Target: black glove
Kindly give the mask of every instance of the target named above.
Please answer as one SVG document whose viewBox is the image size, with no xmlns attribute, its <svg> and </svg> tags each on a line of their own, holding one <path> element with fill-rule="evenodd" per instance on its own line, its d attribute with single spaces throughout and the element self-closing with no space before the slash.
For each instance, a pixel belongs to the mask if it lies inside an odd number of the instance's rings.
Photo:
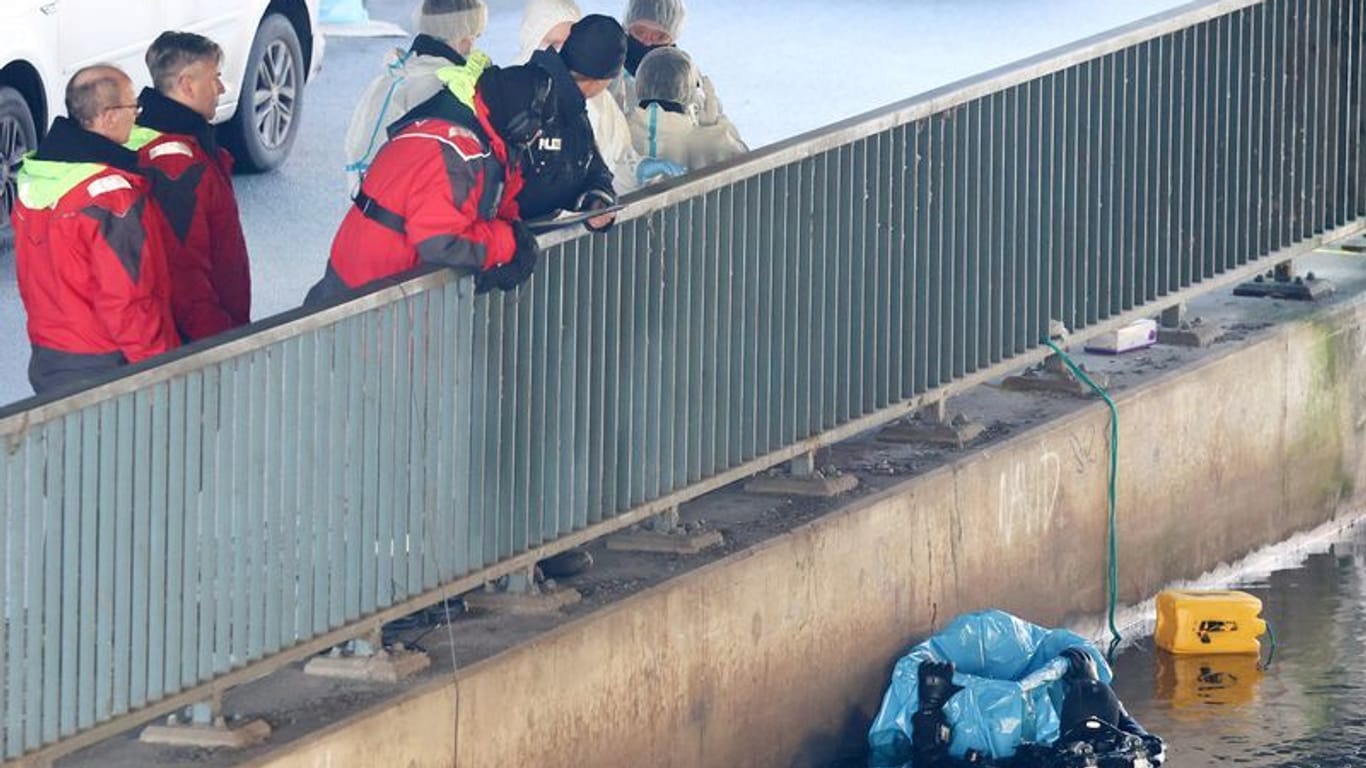
<svg viewBox="0 0 1366 768">
<path fill-rule="evenodd" d="M 919 706 L 920 712 L 931 712 L 940 710 L 949 699 L 963 687 L 952 683 L 955 665 L 951 662 L 922 661 L 918 670 L 918 686 Z"/>
<path fill-rule="evenodd" d="M 1078 646 L 1073 646 L 1064 650 L 1060 655 L 1068 660 L 1070 668 L 1066 676 L 1069 679 L 1080 679 L 1095 680 L 1099 679 L 1098 669 L 1094 658 L 1082 648 Z"/>
<path fill-rule="evenodd" d="M 512 260 L 507 263 L 476 274 L 476 293 L 484 293 L 494 288 L 504 291 L 512 290 L 530 278 L 539 260 L 540 250 L 535 235 L 525 223 L 520 221 L 511 222 L 516 246 Z"/>
<path fill-rule="evenodd" d="M 1139 737 L 1143 743 L 1145 750 L 1148 754 L 1149 762 L 1156 766 L 1161 766 L 1165 759 L 1165 744 L 1161 738 L 1152 734 L 1145 734 Z"/>
<path fill-rule="evenodd" d="M 578 212 L 587 212 L 609 208 L 616 203 L 615 195 L 609 190 L 591 189 L 580 196 L 575 209 Z M 584 221 L 585 228 L 593 232 L 604 232 L 608 230 L 615 224 L 614 220 L 601 227 L 594 227 L 590 222 Z"/>
<path fill-rule="evenodd" d="M 941 711 L 936 710 L 931 712 L 917 712 L 912 715 L 912 757 L 911 764 L 917 768 L 939 768 L 953 764 L 947 751 L 951 740 L 951 729 Z"/>
</svg>

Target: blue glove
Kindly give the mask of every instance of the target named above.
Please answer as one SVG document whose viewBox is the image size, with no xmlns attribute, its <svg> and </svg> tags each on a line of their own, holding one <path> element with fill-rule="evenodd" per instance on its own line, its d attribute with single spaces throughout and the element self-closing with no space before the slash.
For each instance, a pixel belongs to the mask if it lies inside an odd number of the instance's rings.
<svg viewBox="0 0 1366 768">
<path fill-rule="evenodd" d="M 688 171 L 685 167 L 671 161 L 658 158 L 646 158 L 641 160 L 636 170 L 637 182 L 643 186 L 663 179 L 685 175 Z"/>
</svg>

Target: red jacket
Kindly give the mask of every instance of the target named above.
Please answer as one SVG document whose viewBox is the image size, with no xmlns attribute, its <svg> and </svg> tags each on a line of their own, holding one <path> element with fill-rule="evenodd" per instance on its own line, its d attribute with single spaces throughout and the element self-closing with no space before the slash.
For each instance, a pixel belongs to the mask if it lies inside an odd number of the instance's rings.
<svg viewBox="0 0 1366 768">
<path fill-rule="evenodd" d="M 195 112 L 149 88 L 139 97 L 143 110 L 129 146 L 137 151 L 145 175 L 151 180 L 153 192 L 180 246 L 168 255 L 173 288 L 171 296 L 173 311 L 181 335 L 188 340 L 198 340 L 250 322 L 251 284 L 247 249 L 231 180 L 232 156 L 214 142 L 212 126 Z"/>
<path fill-rule="evenodd" d="M 170 308 L 170 283 L 165 254 L 169 230 L 144 178 L 135 172 L 135 154 L 60 117 L 38 151 L 25 160 L 19 175 L 19 197 L 12 214 L 19 291 L 28 316 L 27 329 L 36 354 L 29 375 L 39 392 L 75 379 L 126 362 L 136 362 L 177 347 L 178 340 Z"/>
<path fill-rule="evenodd" d="M 307 303 L 330 299 L 426 263 L 485 270 L 511 262 L 516 248 L 511 222 L 519 217 L 515 198 L 522 185 L 521 173 L 509 161 L 505 144 L 489 124 L 487 108 L 477 94 L 473 111 L 445 89 L 390 128 L 390 139 L 377 153 L 364 178 L 356 202 L 347 213 L 333 241 L 327 274 L 310 292 Z"/>
</svg>

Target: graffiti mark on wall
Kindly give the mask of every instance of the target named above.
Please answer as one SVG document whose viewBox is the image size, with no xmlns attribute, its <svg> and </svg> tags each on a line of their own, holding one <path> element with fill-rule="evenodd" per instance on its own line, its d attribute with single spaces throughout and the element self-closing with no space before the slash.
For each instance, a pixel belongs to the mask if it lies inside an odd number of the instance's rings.
<svg viewBox="0 0 1366 768">
<path fill-rule="evenodd" d="M 1056 452 L 1046 451 L 1032 458 L 1017 461 L 1002 471 L 998 479 L 997 510 L 999 531 L 1006 544 L 1019 535 L 1029 537 L 1042 532 L 1050 525 L 1060 495 L 1062 460 Z"/>
<path fill-rule="evenodd" d="M 1092 466 L 1104 460 L 1108 454 L 1108 431 L 1099 431 L 1088 427 L 1081 429 L 1075 430 L 1068 436 L 1075 470 L 1077 474 L 1083 474 Z"/>
</svg>

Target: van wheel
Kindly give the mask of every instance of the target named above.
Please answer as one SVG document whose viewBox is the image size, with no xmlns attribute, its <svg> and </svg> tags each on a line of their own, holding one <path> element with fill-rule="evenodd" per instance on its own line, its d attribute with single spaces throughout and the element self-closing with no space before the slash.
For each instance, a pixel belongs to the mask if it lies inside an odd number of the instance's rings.
<svg viewBox="0 0 1366 768">
<path fill-rule="evenodd" d="M 224 127 L 222 137 L 234 155 L 237 167 L 245 172 L 262 172 L 275 168 L 286 159 L 297 136 L 306 71 L 299 39 L 291 23 L 281 14 L 270 14 L 263 20 L 254 39 L 244 76 L 236 114 Z"/>
<path fill-rule="evenodd" d="M 17 200 L 17 174 L 24 155 L 36 147 L 37 135 L 33 117 L 27 103 L 18 91 L 10 87 L 0 86 L 0 248 L 7 248 L 12 238 L 10 214 Z"/>
</svg>

